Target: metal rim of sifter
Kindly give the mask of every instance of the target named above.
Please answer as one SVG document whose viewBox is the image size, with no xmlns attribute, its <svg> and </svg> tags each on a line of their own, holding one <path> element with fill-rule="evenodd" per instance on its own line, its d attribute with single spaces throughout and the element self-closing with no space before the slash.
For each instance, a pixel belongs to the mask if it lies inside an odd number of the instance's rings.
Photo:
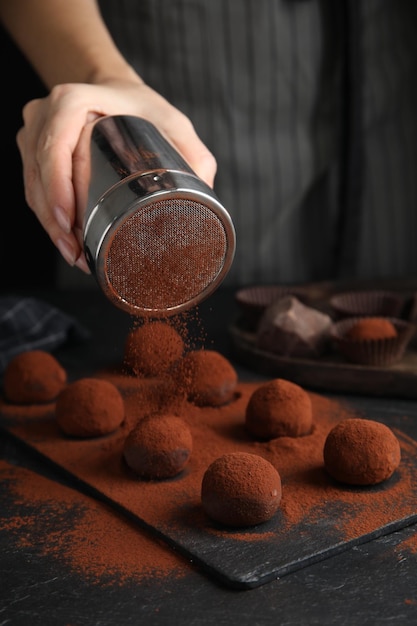
<svg viewBox="0 0 417 626">
<path fill-rule="evenodd" d="M 117 185 L 101 198 L 91 213 L 85 228 L 84 240 L 87 261 L 101 288 L 109 300 L 120 308 L 137 317 L 166 317 L 186 311 L 206 299 L 223 281 L 233 261 L 235 249 L 235 231 L 231 218 L 210 188 L 194 176 L 181 172 L 152 172 L 130 177 Z M 132 199 L 132 187 L 137 183 L 143 186 L 144 176 L 159 180 L 156 191 Z M 169 177 L 169 186 L 160 182 Z"/>
</svg>

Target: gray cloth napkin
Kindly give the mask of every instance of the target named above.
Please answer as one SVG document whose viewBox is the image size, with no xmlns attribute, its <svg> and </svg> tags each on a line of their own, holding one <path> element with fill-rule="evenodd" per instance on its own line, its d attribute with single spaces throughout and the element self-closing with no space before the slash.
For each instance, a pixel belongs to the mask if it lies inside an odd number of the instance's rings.
<svg viewBox="0 0 417 626">
<path fill-rule="evenodd" d="M 66 343 L 86 340 L 90 335 L 89 331 L 70 316 L 40 299 L 28 297 L 9 296 L 0 298 L 0 375 L 2 375 L 10 359 L 22 352 L 30 350 L 40 350 L 51 351 Z"/>
</svg>

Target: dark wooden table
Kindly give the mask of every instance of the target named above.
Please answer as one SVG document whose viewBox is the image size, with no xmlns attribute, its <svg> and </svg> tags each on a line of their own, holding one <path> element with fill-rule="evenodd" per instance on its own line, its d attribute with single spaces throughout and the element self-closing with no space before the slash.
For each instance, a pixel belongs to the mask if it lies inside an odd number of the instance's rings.
<svg viewBox="0 0 417 626">
<path fill-rule="evenodd" d="M 417 553 L 404 548 L 416 531 L 415 524 L 351 549 L 255 589 L 235 590 L 224 587 L 193 567 L 182 579 L 167 578 L 155 583 L 151 580 L 141 584 L 121 584 L 110 588 L 87 582 L 81 574 L 70 573 L 51 556 L 42 556 L 42 552 L 16 539 L 16 529 L 11 530 L 5 522 L 17 504 L 0 485 L 0 624 L 56 626 L 99 626 L 158 625 L 173 624 L 179 625 L 222 624 L 291 626 L 316 625 L 377 625 L 414 626 L 417 622 Z M 121 358 L 124 339 L 131 323 L 126 314 L 112 306 L 98 290 L 80 292 L 44 292 L 25 294 L 40 297 L 75 317 L 92 332 L 90 340 L 84 343 L 64 346 L 56 353 L 71 375 L 79 378 Z M 238 314 L 231 290 L 221 289 L 199 308 L 211 347 L 220 351 L 232 360 L 228 327 Z M 58 478 L 46 464 L 32 456 L 7 436 L 0 441 L 0 457 L 15 465 L 21 465 L 53 480 Z M 357 397 L 353 400 L 373 414 L 383 410 L 410 416 L 410 420 L 417 420 L 417 402 L 400 398 Z M 234 362 L 242 380 L 261 380 L 262 376 Z M 64 520 L 56 520 L 56 532 L 64 532 Z M 42 528 L 36 528 L 36 533 L 42 533 Z"/>
</svg>

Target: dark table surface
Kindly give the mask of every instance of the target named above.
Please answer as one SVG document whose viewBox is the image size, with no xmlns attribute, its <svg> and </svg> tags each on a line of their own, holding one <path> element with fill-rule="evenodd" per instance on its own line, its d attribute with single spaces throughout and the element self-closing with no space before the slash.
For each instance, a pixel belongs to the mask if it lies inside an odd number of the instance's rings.
<svg viewBox="0 0 417 626">
<path fill-rule="evenodd" d="M 4 523 L 18 505 L 0 484 L 0 624 L 57 626 L 155 624 L 196 625 L 203 624 L 276 625 L 393 625 L 404 626 L 417 624 L 417 551 L 408 548 L 417 529 L 413 525 L 366 543 L 254 589 L 234 590 L 223 586 L 192 566 L 181 579 L 168 577 L 134 584 L 130 581 L 109 587 L 90 582 L 82 575 L 63 567 L 61 561 L 34 548 L 32 542 L 18 541 L 19 533 Z M 131 326 L 130 318 L 108 302 L 98 290 L 77 292 L 43 292 L 24 294 L 39 297 L 72 315 L 92 332 L 89 341 L 61 347 L 56 354 L 73 378 L 80 377 L 121 359 L 125 336 Z M 232 291 L 221 288 L 199 307 L 199 316 L 206 330 L 206 346 L 220 351 L 234 363 L 241 380 L 261 380 L 262 376 L 233 362 L 228 329 L 238 313 Z M 0 441 L 0 458 L 15 466 L 22 466 L 59 483 L 59 476 L 43 461 L 33 455 L 5 435 Z M 351 399 L 372 413 L 391 411 L 417 420 L 417 402 L 399 398 L 357 397 Z M 56 519 L 55 533 L 65 533 L 65 520 Z M 42 533 L 41 520 L 34 532 Z"/>
</svg>

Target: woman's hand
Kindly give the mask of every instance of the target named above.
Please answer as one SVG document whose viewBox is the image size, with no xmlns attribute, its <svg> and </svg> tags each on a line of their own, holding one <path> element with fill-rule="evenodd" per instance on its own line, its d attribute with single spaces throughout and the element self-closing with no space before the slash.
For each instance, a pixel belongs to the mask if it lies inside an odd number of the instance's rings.
<svg viewBox="0 0 417 626">
<path fill-rule="evenodd" d="M 79 164 L 89 156 L 76 151 L 84 128 L 99 116 L 108 115 L 135 115 L 151 121 L 173 146 L 179 151 L 190 166 L 208 185 L 213 186 L 216 169 L 215 158 L 198 137 L 189 119 L 157 93 L 141 81 L 121 80 L 110 80 L 103 84 L 65 84 L 54 86 L 47 97 L 28 102 L 23 109 L 23 125 L 17 135 L 17 142 L 23 164 L 23 176 L 26 201 L 66 261 L 88 273 L 89 269 L 84 256 L 82 242 L 82 229 L 85 206 L 77 206 L 77 199 L 80 195 L 77 186 L 88 186 L 88 180 L 78 180 L 80 170 L 88 178 L 88 168 L 83 169 Z M 77 177 L 73 176 L 76 167 Z"/>
</svg>

